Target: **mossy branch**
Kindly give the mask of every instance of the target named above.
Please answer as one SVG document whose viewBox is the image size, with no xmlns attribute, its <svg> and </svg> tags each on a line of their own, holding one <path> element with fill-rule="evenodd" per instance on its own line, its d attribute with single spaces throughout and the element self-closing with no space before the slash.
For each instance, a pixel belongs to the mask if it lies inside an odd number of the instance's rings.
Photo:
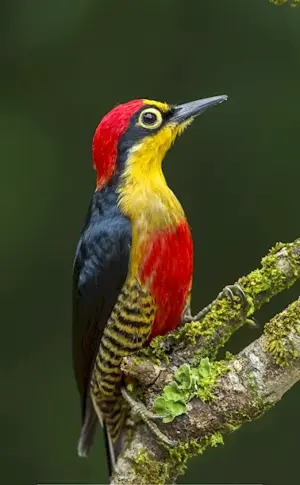
<svg viewBox="0 0 300 485">
<path fill-rule="evenodd" d="M 284 4 L 286 4 L 292 7 L 295 7 L 300 4 L 300 0 L 269 0 L 270 2 L 276 4 L 274 5 L 280 6 Z"/>
<path fill-rule="evenodd" d="M 148 348 L 140 353 L 144 356 L 161 360 L 163 359 L 171 365 L 177 366 L 187 362 L 193 366 L 201 357 L 215 358 L 219 349 L 224 346 L 234 332 L 246 322 L 246 318 L 250 317 L 274 296 L 293 285 L 300 276 L 300 238 L 294 242 L 286 244 L 280 243 L 276 244 L 262 260 L 260 268 L 253 271 L 249 274 L 240 278 L 236 283 L 245 293 L 248 305 L 238 297 L 234 298 L 234 306 L 230 297 L 217 300 L 205 317 L 201 322 L 194 321 L 186 323 L 173 332 L 164 337 L 159 337 L 153 340 Z M 131 357 L 127 363 L 133 361 L 136 357 Z"/>
<path fill-rule="evenodd" d="M 158 442 L 153 433 L 143 424 L 137 426 L 131 442 L 118 460 L 112 481 L 112 485 L 121 485 L 138 483 L 163 485 L 167 483 L 174 483 L 178 474 L 183 473 L 188 458 L 201 453 L 209 446 L 216 446 L 223 443 L 223 436 L 245 423 L 259 417 L 281 398 L 300 378 L 300 298 L 266 324 L 263 334 L 236 356 L 228 356 L 222 361 L 215 360 L 218 351 L 241 325 L 266 302 L 281 291 L 290 287 L 300 276 L 300 239 L 290 244 L 277 244 L 262 261 L 261 268 L 238 280 L 238 284 L 245 292 L 247 304 L 236 296 L 233 302 L 228 296 L 216 301 L 202 321 L 185 323 L 176 331 L 164 337 L 155 339 L 149 348 L 138 355 L 124 358 L 122 366 L 123 372 L 138 382 L 137 389 L 149 409 L 153 408 L 158 411 L 160 407 L 170 414 L 159 427 L 170 439 L 178 441 L 178 447 L 168 448 Z"/>
</svg>

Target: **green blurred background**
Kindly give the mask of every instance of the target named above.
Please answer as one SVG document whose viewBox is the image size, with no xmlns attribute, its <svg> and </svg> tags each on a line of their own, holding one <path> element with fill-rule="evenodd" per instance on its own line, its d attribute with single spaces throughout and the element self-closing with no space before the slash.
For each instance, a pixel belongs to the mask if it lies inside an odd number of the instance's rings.
<svg viewBox="0 0 300 485">
<path fill-rule="evenodd" d="M 177 143 L 165 162 L 165 170 L 169 183 L 184 205 L 193 231 L 196 253 L 193 299 L 195 310 L 209 302 L 221 288 L 257 266 L 260 259 L 276 241 L 289 241 L 300 236 L 299 207 L 300 149 L 299 143 L 300 88 L 300 8 L 277 7 L 264 0 L 184 0 L 121 1 L 95 0 L 5 0 L 1 5 L 0 151 L 1 161 L 1 268 L 2 332 L 1 369 L 2 381 L 1 418 L 1 484 L 31 484 L 39 482 L 106 482 L 107 476 L 101 432 L 88 460 L 79 459 L 75 454 L 79 428 L 79 403 L 72 373 L 70 346 L 71 306 L 71 276 L 73 255 L 95 182 L 95 175 L 91 167 L 91 142 L 94 129 L 105 112 L 117 103 L 138 97 L 180 102 L 223 93 L 229 94 L 229 101 L 199 118 Z M 261 483 L 277 485 L 299 479 L 299 418 L 300 388 L 298 384 L 265 417 L 245 426 L 225 440 L 225 446 L 208 451 L 201 457 L 194 459 L 181 483 Z M 299 295 L 299 284 L 276 299 L 257 316 L 261 324 Z M 259 335 L 259 331 L 244 329 L 234 336 L 228 348 L 237 351 Z"/>
</svg>

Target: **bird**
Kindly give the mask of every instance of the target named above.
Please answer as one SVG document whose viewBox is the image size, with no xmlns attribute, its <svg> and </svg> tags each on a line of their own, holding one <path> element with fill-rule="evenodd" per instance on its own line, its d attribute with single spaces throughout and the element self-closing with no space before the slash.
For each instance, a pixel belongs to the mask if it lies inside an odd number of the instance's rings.
<svg viewBox="0 0 300 485">
<path fill-rule="evenodd" d="M 122 392 L 124 381 L 120 368 L 123 357 L 131 354 L 148 345 L 154 337 L 164 335 L 180 325 L 183 313 L 190 303 L 193 273 L 193 241 L 190 227 L 181 204 L 167 184 L 162 168 L 162 162 L 166 154 L 177 138 L 194 119 L 208 108 L 226 101 L 227 95 L 220 95 L 176 105 L 143 98 L 117 105 L 102 118 L 94 133 L 92 145 L 93 166 L 96 172 L 96 185 L 77 247 L 73 267 L 73 310 L 72 333 L 73 367 L 80 398 L 82 425 L 77 449 L 79 456 L 87 456 L 92 443 L 98 421 L 104 427 L 107 447 L 109 472 L 111 473 L 120 450 L 120 442 L 129 413 L 128 404 Z"/>
</svg>

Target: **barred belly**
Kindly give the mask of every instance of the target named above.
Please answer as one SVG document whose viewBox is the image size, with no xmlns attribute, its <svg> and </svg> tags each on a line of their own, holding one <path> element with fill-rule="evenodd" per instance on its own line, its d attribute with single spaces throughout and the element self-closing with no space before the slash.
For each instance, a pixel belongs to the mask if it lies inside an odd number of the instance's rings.
<svg viewBox="0 0 300 485">
<path fill-rule="evenodd" d="M 126 417 L 127 407 L 120 393 L 122 375 L 120 368 L 122 358 L 140 349 L 147 340 L 151 330 L 155 314 L 155 305 L 150 293 L 142 288 L 138 281 L 134 280 L 125 284 L 119 296 L 102 336 L 91 379 L 91 393 L 94 404 L 98 407 L 108 427 L 111 438 L 114 443 L 117 439 Z"/>
</svg>

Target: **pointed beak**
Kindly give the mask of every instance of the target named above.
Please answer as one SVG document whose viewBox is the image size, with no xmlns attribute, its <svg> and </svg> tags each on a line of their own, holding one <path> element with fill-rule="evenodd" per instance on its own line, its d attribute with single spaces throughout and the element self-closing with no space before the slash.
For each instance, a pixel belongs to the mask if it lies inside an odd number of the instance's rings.
<svg viewBox="0 0 300 485">
<path fill-rule="evenodd" d="M 175 106 L 175 110 L 173 115 L 171 116 L 169 122 L 179 124 L 191 118 L 193 118 L 203 113 L 207 108 L 212 107 L 221 103 L 227 100 L 227 95 L 219 95 L 221 96 L 216 96 L 202 99 Z"/>
</svg>

